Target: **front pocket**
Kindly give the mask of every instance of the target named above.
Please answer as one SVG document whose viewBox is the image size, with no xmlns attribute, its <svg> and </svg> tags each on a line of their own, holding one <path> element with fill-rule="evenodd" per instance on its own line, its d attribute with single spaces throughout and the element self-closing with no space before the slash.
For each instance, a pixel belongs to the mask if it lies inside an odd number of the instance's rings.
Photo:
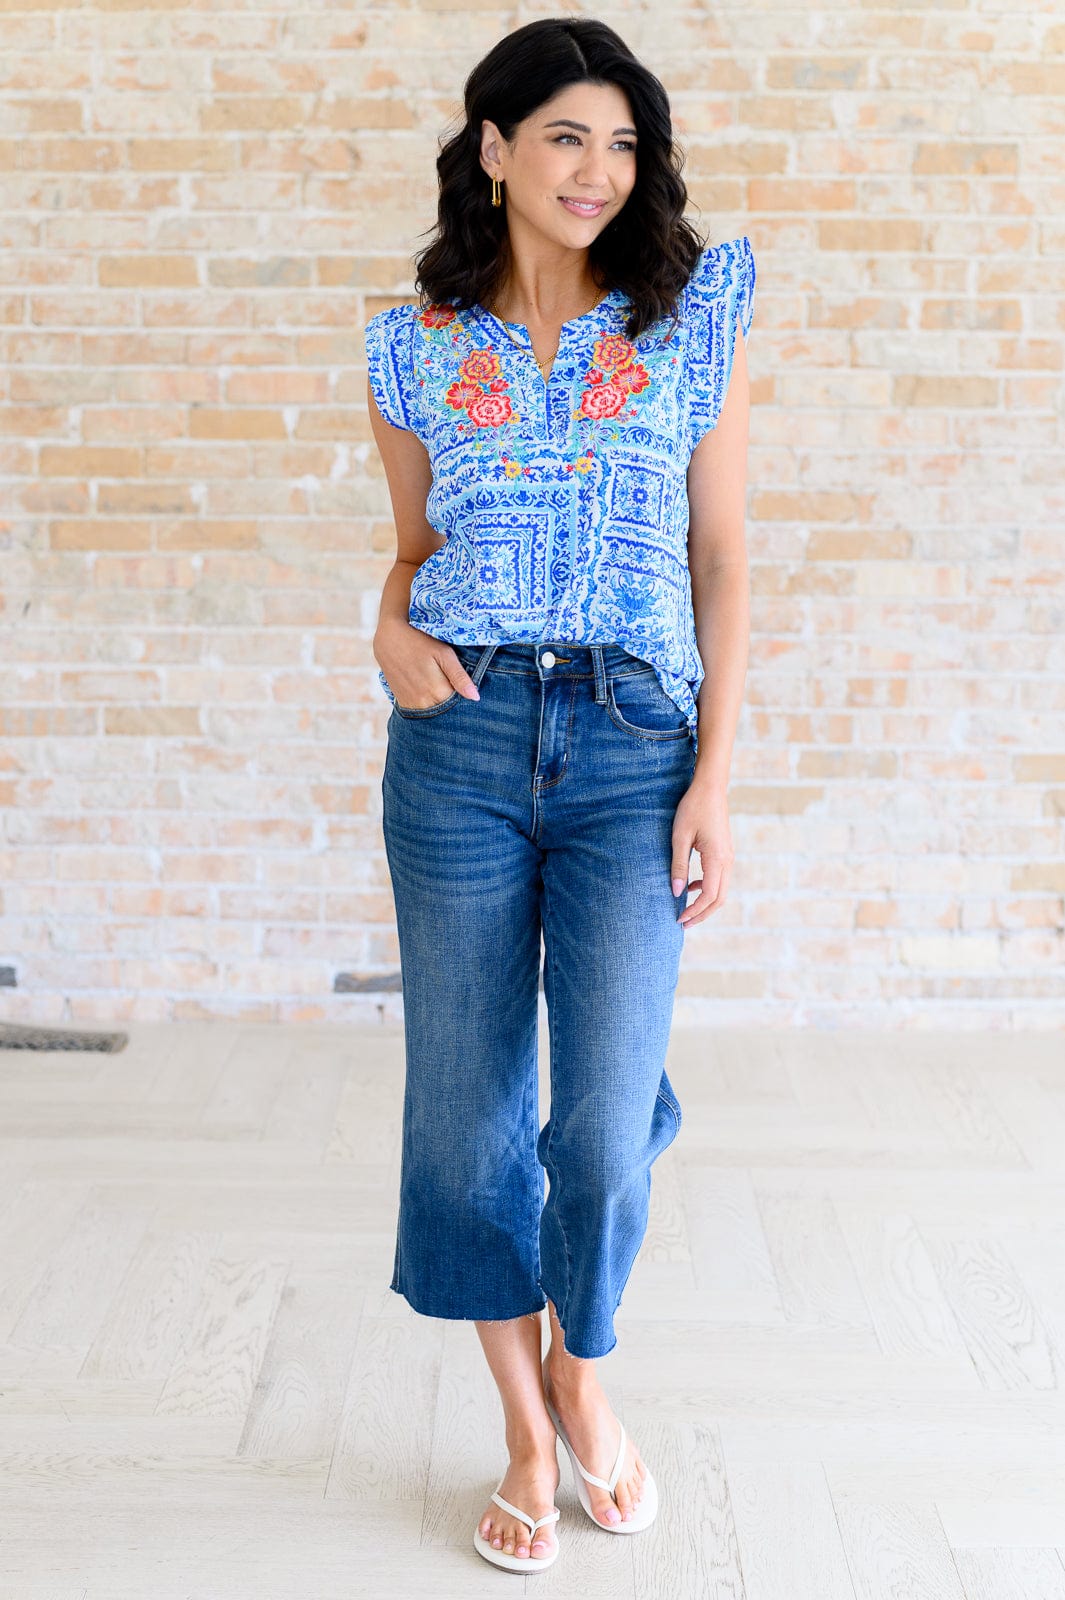
<svg viewBox="0 0 1065 1600">
<path fill-rule="evenodd" d="M 653 740 L 683 739 L 689 735 L 689 725 L 686 715 L 662 687 L 654 670 L 610 678 L 607 687 L 607 709 L 612 721 L 624 731 L 642 739 Z"/>
<path fill-rule="evenodd" d="M 444 711 L 458 699 L 463 698 L 457 689 L 442 701 L 423 708 L 403 707 L 395 700 L 393 709 L 402 717 L 406 719 L 418 719 L 435 716 Z"/>
<path fill-rule="evenodd" d="M 393 698 L 393 708 L 403 718 L 411 720 L 439 715 L 450 707 L 458 700 L 466 697 L 455 688 L 444 700 L 422 708 L 406 707 Z M 471 677 L 483 650 L 484 646 L 470 646 L 453 643 L 452 648 L 464 669 Z"/>
</svg>

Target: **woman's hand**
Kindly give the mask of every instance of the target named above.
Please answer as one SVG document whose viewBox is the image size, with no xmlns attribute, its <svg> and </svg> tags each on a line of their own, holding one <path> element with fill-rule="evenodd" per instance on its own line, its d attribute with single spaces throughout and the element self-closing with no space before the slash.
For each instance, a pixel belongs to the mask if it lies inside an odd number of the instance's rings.
<svg viewBox="0 0 1065 1600">
<path fill-rule="evenodd" d="M 479 700 L 479 691 L 450 644 L 411 626 L 408 622 L 390 619 L 379 624 L 373 640 L 373 653 L 398 703 L 408 709 L 425 709 L 444 700 L 455 690 L 467 698 Z"/>
<path fill-rule="evenodd" d="M 672 856 L 671 875 L 673 891 L 680 895 L 686 883 L 689 890 L 700 890 L 698 898 L 681 913 L 677 920 L 685 927 L 703 920 L 724 903 L 734 854 L 731 838 L 725 787 L 718 785 L 711 786 L 696 780 L 685 793 L 676 810 L 672 833 Z M 704 877 L 688 883 L 689 859 L 692 848 L 698 851 Z"/>
</svg>

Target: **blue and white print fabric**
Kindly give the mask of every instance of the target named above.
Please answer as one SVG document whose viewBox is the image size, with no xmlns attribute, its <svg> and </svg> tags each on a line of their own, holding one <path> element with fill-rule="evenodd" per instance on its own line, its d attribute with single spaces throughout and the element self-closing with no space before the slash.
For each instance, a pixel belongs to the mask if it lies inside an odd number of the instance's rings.
<svg viewBox="0 0 1065 1600">
<path fill-rule="evenodd" d="M 461 311 L 450 303 L 392 305 L 369 319 L 364 329 L 369 379 L 378 410 L 392 426 L 414 432 L 426 447 L 434 473 L 425 516 L 445 541 L 414 573 L 408 614 L 411 625 L 447 642 L 467 644 L 526 642 L 616 643 L 654 667 L 658 680 L 688 719 L 697 749 L 696 697 L 705 672 L 697 645 L 687 554 L 689 515 L 686 478 L 691 452 L 720 416 L 732 368 L 737 324 L 746 338 L 752 321 L 755 267 L 750 239 L 742 237 L 703 249 L 681 296 L 679 323 L 665 316 L 632 342 L 624 334 L 629 298 L 614 288 L 594 308 L 562 325 L 559 348 L 545 384 L 524 324 L 506 323 L 478 305 Z M 395 697 L 381 672 L 378 679 L 390 701 Z"/>
</svg>

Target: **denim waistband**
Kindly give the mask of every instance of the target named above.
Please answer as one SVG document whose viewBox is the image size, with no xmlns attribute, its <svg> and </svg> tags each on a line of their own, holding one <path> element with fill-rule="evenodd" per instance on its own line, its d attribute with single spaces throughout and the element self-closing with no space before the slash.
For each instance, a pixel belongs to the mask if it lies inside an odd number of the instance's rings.
<svg viewBox="0 0 1065 1600">
<path fill-rule="evenodd" d="M 491 654 L 484 668 L 537 676 L 594 678 L 597 674 L 597 657 L 600 672 L 612 676 L 623 676 L 639 672 L 654 671 L 653 665 L 615 643 L 577 644 L 562 640 L 542 640 L 534 642 L 517 642 L 453 645 L 456 653 L 478 660 L 490 650 Z M 548 651 L 556 658 L 553 663 L 543 664 L 541 657 Z"/>
</svg>

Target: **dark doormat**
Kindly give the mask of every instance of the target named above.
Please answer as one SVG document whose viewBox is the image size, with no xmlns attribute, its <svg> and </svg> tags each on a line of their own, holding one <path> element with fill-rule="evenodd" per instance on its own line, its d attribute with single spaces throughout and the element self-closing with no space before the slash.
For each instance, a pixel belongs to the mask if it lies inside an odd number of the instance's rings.
<svg viewBox="0 0 1065 1600">
<path fill-rule="evenodd" d="M 113 1053 L 122 1050 L 128 1042 L 128 1034 L 121 1032 L 71 1030 L 39 1026 L 29 1026 L 0 1023 L 0 1048 L 45 1051 L 99 1051 Z"/>
</svg>

